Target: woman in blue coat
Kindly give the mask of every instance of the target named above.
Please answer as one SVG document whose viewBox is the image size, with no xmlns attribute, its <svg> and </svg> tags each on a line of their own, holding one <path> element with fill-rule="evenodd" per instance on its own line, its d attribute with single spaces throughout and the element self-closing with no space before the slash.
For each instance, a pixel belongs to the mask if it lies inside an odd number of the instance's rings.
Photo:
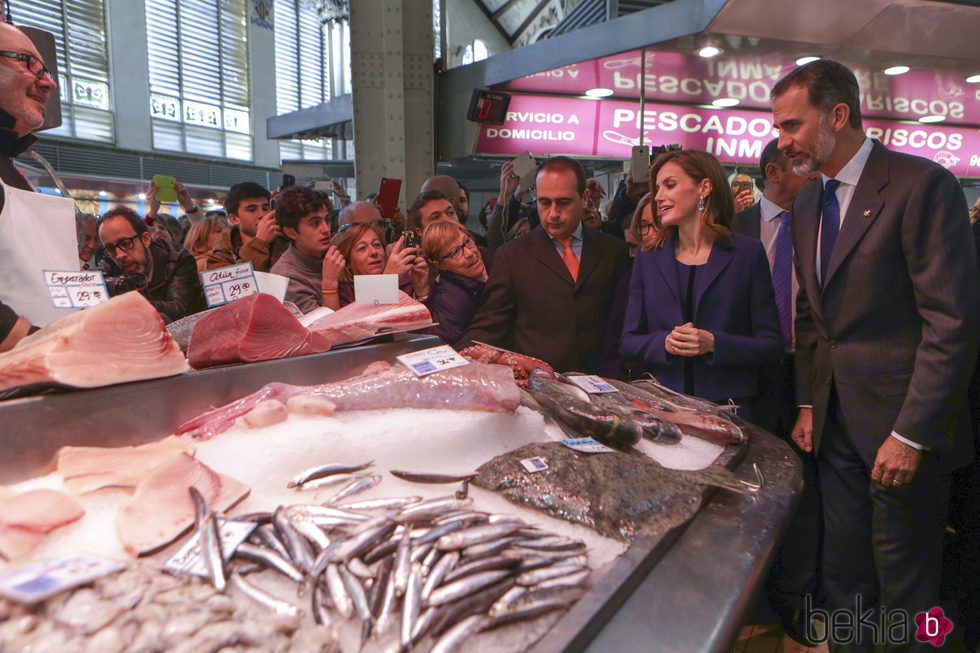
<svg viewBox="0 0 980 653">
<path fill-rule="evenodd" d="M 731 399 L 745 408 L 741 412 L 745 418 L 750 399 L 758 393 L 758 367 L 778 361 L 784 349 L 767 257 L 761 241 L 734 234 L 731 229 L 735 203 L 720 163 L 709 153 L 697 150 L 667 152 L 656 159 L 650 170 L 651 190 L 657 210 L 653 212 L 658 235 L 645 241 L 635 260 L 621 346 L 622 357 L 640 362 L 643 370 L 651 373 L 663 384 L 675 390 L 719 402 Z"/>
</svg>

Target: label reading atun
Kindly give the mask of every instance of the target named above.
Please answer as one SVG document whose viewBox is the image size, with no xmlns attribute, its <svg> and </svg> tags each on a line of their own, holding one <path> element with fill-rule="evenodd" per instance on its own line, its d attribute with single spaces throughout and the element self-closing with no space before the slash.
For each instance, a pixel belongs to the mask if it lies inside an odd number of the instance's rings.
<svg viewBox="0 0 980 653">
<path fill-rule="evenodd" d="M 567 447 L 580 452 L 589 453 L 602 453 L 615 452 L 615 450 L 598 442 L 590 437 L 584 438 L 564 439 L 560 442 Z"/>
</svg>

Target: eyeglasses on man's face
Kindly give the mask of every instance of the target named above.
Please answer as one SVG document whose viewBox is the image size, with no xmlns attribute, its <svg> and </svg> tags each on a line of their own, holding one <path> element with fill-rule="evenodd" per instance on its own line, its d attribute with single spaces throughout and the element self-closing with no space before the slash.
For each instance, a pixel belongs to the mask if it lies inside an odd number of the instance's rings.
<svg viewBox="0 0 980 653">
<path fill-rule="evenodd" d="M 462 258 L 466 249 L 469 248 L 475 248 L 475 242 L 471 237 L 467 236 L 462 242 L 461 244 L 455 247 L 442 257 L 443 259 L 458 260 Z"/>
<path fill-rule="evenodd" d="M 656 228 L 655 224 L 651 222 L 640 222 L 639 229 L 641 233 L 646 233 L 652 231 Z"/>
<path fill-rule="evenodd" d="M 135 247 L 135 242 L 139 239 L 139 235 L 133 235 L 135 236 L 120 238 L 115 244 L 108 244 L 104 245 L 104 249 L 107 254 L 115 259 L 118 250 L 125 252 L 131 252 Z"/>
<path fill-rule="evenodd" d="M 47 69 L 42 60 L 32 54 L 8 51 L 0 51 L 0 56 L 24 61 L 28 70 L 36 76 L 40 80 L 46 75 L 53 78 L 49 70 Z"/>
</svg>

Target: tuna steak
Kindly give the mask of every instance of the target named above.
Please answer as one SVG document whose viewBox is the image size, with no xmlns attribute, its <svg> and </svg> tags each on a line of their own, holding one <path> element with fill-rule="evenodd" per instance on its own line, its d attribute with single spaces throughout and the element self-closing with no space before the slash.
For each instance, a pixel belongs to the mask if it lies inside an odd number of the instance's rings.
<svg viewBox="0 0 980 653">
<path fill-rule="evenodd" d="M 259 293 L 234 301 L 208 313 L 195 324 L 189 341 L 187 353 L 191 366 L 198 369 L 225 364 L 279 359 L 327 351 L 331 343 L 326 335 L 310 331 L 299 322 L 285 306 L 271 295 Z"/>
<path fill-rule="evenodd" d="M 628 542 L 640 537 L 663 533 L 691 518 L 701 506 L 704 484 L 743 489 L 730 471 L 718 466 L 696 471 L 669 470 L 638 452 L 589 454 L 577 452 L 558 442 L 530 444 L 497 457 L 481 466 L 473 484 L 500 493 L 511 502 L 539 510 L 560 519 L 589 526 L 601 534 Z M 545 470 L 529 473 L 520 462 L 531 457 L 541 457 L 549 467 Z"/>
<path fill-rule="evenodd" d="M 20 342 L 14 349 L 0 355 L 0 391 L 22 386 L 41 386 L 98 387 L 122 382 L 168 376 L 187 371 L 189 367 L 179 347 L 167 331 L 159 313 L 142 295 L 134 291 L 113 297 L 103 304 L 73 313 L 52 323 Z"/>
<path fill-rule="evenodd" d="M 178 429 L 177 434 L 190 433 L 204 439 L 209 439 L 232 426 L 236 419 L 248 413 L 261 402 L 275 399 L 288 405 L 290 398 L 300 395 L 320 396 L 330 400 L 338 410 L 363 410 L 393 408 L 426 408 L 487 411 L 492 412 L 513 412 L 520 403 L 521 395 L 509 368 L 472 362 L 467 365 L 418 377 L 403 365 L 388 366 L 384 371 L 364 374 L 340 381 L 314 386 L 295 386 L 282 383 L 270 383 L 251 395 L 208 412 L 181 425 Z"/>
</svg>

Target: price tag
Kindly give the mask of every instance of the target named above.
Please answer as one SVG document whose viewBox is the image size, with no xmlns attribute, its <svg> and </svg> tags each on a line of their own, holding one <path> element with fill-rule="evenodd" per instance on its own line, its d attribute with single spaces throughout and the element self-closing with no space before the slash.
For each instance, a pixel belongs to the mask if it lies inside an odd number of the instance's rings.
<svg viewBox="0 0 980 653">
<path fill-rule="evenodd" d="M 93 556 L 78 556 L 74 557 L 54 559 L 32 564 L 0 573 L 0 595 L 22 604 L 32 604 L 62 592 L 91 582 L 97 579 L 125 568 L 125 563 L 115 560 Z"/>
<path fill-rule="evenodd" d="M 417 376 L 421 377 L 439 371 L 467 365 L 469 361 L 461 356 L 448 344 L 422 350 L 399 356 L 396 358 L 414 372 Z"/>
<path fill-rule="evenodd" d="M 543 471 L 549 468 L 545 460 L 539 457 L 533 457 L 531 458 L 520 460 L 522 466 L 529 472 L 532 473 Z"/>
<path fill-rule="evenodd" d="M 597 394 L 613 392 L 617 392 L 617 390 L 602 378 L 594 375 L 575 375 L 564 377 L 589 394 Z"/>
<path fill-rule="evenodd" d="M 201 548 L 198 534 L 194 533 L 163 566 L 169 569 L 178 572 L 205 577 L 209 576 L 201 554 Z M 255 522 L 228 520 L 217 518 L 223 557 L 226 561 L 231 557 L 236 549 L 249 535 L 256 526 Z"/>
<path fill-rule="evenodd" d="M 589 436 L 585 438 L 564 439 L 560 442 L 567 447 L 580 452 L 589 453 L 603 453 L 614 452 L 616 450 L 598 442 Z"/>
<path fill-rule="evenodd" d="M 208 307 L 215 307 L 259 292 L 258 285 L 251 262 L 246 262 L 239 264 L 205 271 L 200 273 L 203 287 Z"/>
<path fill-rule="evenodd" d="M 399 304 L 399 298 L 398 275 L 388 274 L 378 274 L 374 275 L 354 275 L 353 280 L 354 285 L 355 303 L 360 304 Z"/>
<path fill-rule="evenodd" d="M 103 303 L 109 299 L 102 272 L 97 270 L 73 271 L 61 271 L 43 270 L 44 277 L 53 305 L 57 308 L 73 309 L 90 307 Z"/>
</svg>

